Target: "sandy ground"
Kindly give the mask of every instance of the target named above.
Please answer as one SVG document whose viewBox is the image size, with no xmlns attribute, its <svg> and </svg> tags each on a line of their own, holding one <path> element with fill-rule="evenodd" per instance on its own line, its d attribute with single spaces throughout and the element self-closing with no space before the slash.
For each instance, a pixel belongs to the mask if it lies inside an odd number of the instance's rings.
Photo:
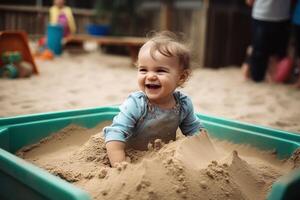
<svg viewBox="0 0 300 200">
<path fill-rule="evenodd" d="M 120 104 L 127 97 L 129 93 L 137 90 L 136 78 L 136 69 L 130 65 L 130 58 L 111 55 L 107 55 L 96 52 L 76 55 L 66 53 L 52 61 L 45 61 L 37 60 L 40 75 L 25 79 L 8 80 L 0 79 L 0 117 L 12 116 L 35 113 L 73 109 L 79 109 L 98 106 L 102 106 Z M 195 109 L 198 112 L 256 124 L 300 133 L 300 91 L 288 85 L 263 83 L 257 84 L 243 80 L 239 68 L 222 68 L 218 70 L 196 68 L 193 72 L 193 75 L 182 90 L 191 97 L 194 103 Z"/>
</svg>

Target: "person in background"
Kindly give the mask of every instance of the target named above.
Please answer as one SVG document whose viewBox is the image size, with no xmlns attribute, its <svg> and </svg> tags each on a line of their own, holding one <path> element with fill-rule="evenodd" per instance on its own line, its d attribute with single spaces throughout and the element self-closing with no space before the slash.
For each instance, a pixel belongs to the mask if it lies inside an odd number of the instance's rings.
<svg viewBox="0 0 300 200">
<path fill-rule="evenodd" d="M 249 74 L 250 78 L 256 82 L 264 81 L 268 66 L 270 71 L 274 68 L 279 60 L 286 56 L 287 52 L 287 48 L 289 37 L 290 15 L 290 7 L 291 3 L 290 0 L 246 0 L 246 2 L 249 6 L 253 6 L 252 11 L 252 46 L 253 50 L 250 57 L 249 68 L 243 71 L 245 78 Z"/>
<path fill-rule="evenodd" d="M 54 0 L 54 4 L 50 9 L 50 24 L 54 24 L 52 25 L 58 24 L 62 26 L 63 28 L 63 36 L 65 37 L 76 32 L 76 26 L 71 8 L 67 6 L 65 6 L 65 1 L 63 0 Z"/>
<path fill-rule="evenodd" d="M 113 120 L 113 124 L 103 129 L 105 139 L 107 152 L 111 165 L 115 168 L 116 164 L 126 160 L 125 149 L 127 147 L 139 150 L 147 150 L 149 146 L 159 139 L 165 143 L 176 139 L 176 131 L 179 127 L 184 135 L 189 136 L 196 135 L 202 132 L 200 137 L 207 136 L 204 128 L 195 114 L 191 99 L 186 95 L 176 89 L 184 84 L 190 75 L 190 52 L 187 47 L 180 42 L 174 33 L 170 32 L 163 32 L 157 34 L 142 46 L 138 54 L 137 67 L 138 69 L 137 80 L 140 91 L 131 93 L 125 101 L 120 107 L 120 112 Z"/>
</svg>

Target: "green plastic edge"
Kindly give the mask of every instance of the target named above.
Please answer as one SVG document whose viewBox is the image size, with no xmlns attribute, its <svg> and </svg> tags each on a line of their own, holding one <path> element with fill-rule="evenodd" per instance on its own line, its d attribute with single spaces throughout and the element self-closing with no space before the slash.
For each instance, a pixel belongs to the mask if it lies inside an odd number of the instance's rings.
<svg viewBox="0 0 300 200">
<path fill-rule="evenodd" d="M 300 185 L 300 169 L 298 169 L 282 177 L 278 180 L 272 185 L 272 188 L 267 197 L 268 200 L 294 200 L 299 199 L 300 195 L 300 189 L 299 191 Z"/>
<path fill-rule="evenodd" d="M 24 115 L 1 118 L 0 116 L 0 127 L 3 126 L 7 126 L 15 124 L 30 122 L 43 120 L 59 118 L 64 117 L 71 117 L 81 115 L 91 114 L 95 113 L 106 112 L 117 112 L 119 111 L 118 106 L 109 106 L 105 107 L 98 107 L 82 109 L 67 110 L 63 111 L 49 112 L 33 114 Z"/>
<path fill-rule="evenodd" d="M 25 117 L 21 116 L 16 118 L 23 119 L 24 124 L 19 120 L 17 124 L 12 122 L 10 125 L 0 127 L 0 145 L 8 151 L 0 148 L 0 180 L 8 176 L 15 178 L 18 185 L 20 183 L 29 187 L 38 194 L 31 194 L 32 199 L 59 199 L 86 200 L 91 198 L 85 191 L 81 190 L 74 186 L 27 162 L 8 152 L 9 151 L 14 152 L 22 147 L 36 142 L 52 133 L 57 131 L 71 124 L 76 124 L 88 128 L 94 127 L 102 121 L 111 120 L 113 116 L 117 114 L 117 112 L 103 112 L 90 114 L 86 114 L 88 112 L 78 112 L 85 115 L 72 116 L 68 111 L 66 115 L 59 115 L 62 116 L 69 116 L 58 118 L 59 112 L 58 112 L 47 117 L 47 114 L 42 114 L 43 116 L 40 121 L 30 121 Z M 39 130 L 36 132 L 22 135 L 25 140 L 17 140 L 19 134 L 11 134 L 15 132 L 25 132 L 32 129 Z M 2 181 L 1 188 L 5 188 L 5 183 Z M 0 198 L 7 198 L 7 196 L 0 194 Z M 18 141 L 17 143 L 11 144 L 11 141 Z M 28 142 L 26 136 L 26 135 L 30 135 Z M 41 135 L 36 133 L 42 132 L 44 133 Z M 37 119 L 38 115 L 33 115 Z M 69 187 L 64 187 L 66 183 Z M 33 139 L 32 136 L 38 136 Z M 20 197 L 19 199 L 24 199 L 24 197 Z M 109 111 L 112 109 L 104 109 Z M 56 128 L 52 128 L 54 124 Z M 25 163 L 29 165 L 22 165 Z M 27 116 L 30 118 L 33 116 Z M 28 179 L 29 176 L 32 179 Z M 11 190 L 13 189 L 9 188 L 7 189 Z M 45 130 L 45 125 L 47 126 Z M 53 177 L 52 179 L 48 177 Z M 44 198 L 40 196 L 45 196 Z"/>
<path fill-rule="evenodd" d="M 46 171 L 29 163 L 24 160 L 17 157 L 7 152 L 0 148 L 0 169 L 4 171 L 10 176 L 15 178 L 29 186 L 33 189 L 38 191 L 42 194 L 49 199 L 56 199 L 67 200 L 71 199 L 78 200 L 90 200 L 88 193 L 72 185 L 65 181 L 50 174 Z"/>
</svg>

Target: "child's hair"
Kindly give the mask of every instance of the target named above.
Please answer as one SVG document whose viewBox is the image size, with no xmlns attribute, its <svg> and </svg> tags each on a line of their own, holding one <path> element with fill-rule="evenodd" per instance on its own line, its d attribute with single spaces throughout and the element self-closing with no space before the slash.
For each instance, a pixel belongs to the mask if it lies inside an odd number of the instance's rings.
<svg viewBox="0 0 300 200">
<path fill-rule="evenodd" d="M 164 31 L 160 32 L 152 33 L 151 36 L 148 42 L 150 41 L 154 44 L 151 46 L 150 53 L 154 60 L 155 58 L 155 51 L 157 51 L 163 55 L 169 57 L 178 57 L 179 63 L 179 65 L 183 67 L 184 70 L 186 70 L 190 71 L 190 51 L 180 38 L 174 33 L 169 31 Z"/>
</svg>

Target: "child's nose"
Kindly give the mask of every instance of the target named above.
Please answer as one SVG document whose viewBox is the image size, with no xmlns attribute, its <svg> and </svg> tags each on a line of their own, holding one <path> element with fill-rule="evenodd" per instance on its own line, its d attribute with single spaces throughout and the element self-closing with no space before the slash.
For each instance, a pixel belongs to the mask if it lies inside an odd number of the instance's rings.
<svg viewBox="0 0 300 200">
<path fill-rule="evenodd" d="M 149 72 L 147 76 L 147 77 L 149 80 L 153 80 L 157 79 L 157 77 L 156 73 L 153 72 Z"/>
</svg>

